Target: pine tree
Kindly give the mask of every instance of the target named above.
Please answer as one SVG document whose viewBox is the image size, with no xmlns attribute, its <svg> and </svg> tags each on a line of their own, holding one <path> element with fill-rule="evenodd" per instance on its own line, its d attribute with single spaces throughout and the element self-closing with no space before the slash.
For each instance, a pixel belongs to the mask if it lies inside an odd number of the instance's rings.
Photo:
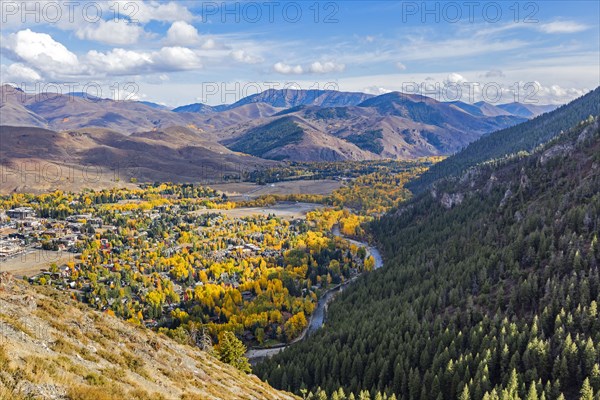
<svg viewBox="0 0 600 400">
<path fill-rule="evenodd" d="M 465 385 L 462 392 L 460 396 L 460 400 L 470 400 L 470 396 L 469 389 L 468 385 Z"/>
<path fill-rule="evenodd" d="M 246 349 L 245 345 L 237 338 L 233 332 L 227 331 L 223 331 L 219 336 L 219 342 L 216 348 L 216 352 L 219 360 L 231 365 L 243 372 L 249 373 L 251 372 L 251 368 L 247 358 L 245 357 Z"/>
<path fill-rule="evenodd" d="M 590 383 L 589 378 L 586 378 L 583 383 L 580 393 L 580 400 L 594 400 L 594 391 L 591 386 Z"/>
<path fill-rule="evenodd" d="M 535 382 L 530 383 L 530 387 L 528 393 L 526 397 L 526 400 L 538 400 L 538 396 Z"/>
<path fill-rule="evenodd" d="M 600 394 L 600 366 L 597 362 L 592 369 L 592 371 L 590 377 L 590 383 L 595 392 L 599 392 Z"/>
</svg>

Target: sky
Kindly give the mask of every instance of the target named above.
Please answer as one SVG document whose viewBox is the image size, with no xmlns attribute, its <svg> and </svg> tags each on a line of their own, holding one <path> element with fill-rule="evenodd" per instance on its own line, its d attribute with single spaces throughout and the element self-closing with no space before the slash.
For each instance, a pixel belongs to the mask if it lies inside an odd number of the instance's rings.
<svg viewBox="0 0 600 400">
<path fill-rule="evenodd" d="M 116 99 L 149 101 L 173 107 L 199 102 L 213 105 L 234 102 L 243 97 L 272 88 L 325 89 L 383 94 L 392 91 L 423 94 L 444 101 L 508 103 L 515 101 L 544 104 L 561 104 L 580 96 L 600 85 L 600 1 L 287 1 L 104 1 L 64 0 L 22 1 L 1 0 L 0 5 L 0 81 L 20 86 L 27 92 L 84 92 L 91 96 Z"/>
</svg>

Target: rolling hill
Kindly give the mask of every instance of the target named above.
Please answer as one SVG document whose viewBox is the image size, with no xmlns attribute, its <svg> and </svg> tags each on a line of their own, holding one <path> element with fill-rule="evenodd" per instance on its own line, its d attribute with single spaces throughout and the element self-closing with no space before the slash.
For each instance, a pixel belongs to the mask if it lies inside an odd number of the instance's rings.
<svg viewBox="0 0 600 400">
<path fill-rule="evenodd" d="M 197 123 L 196 119 L 187 114 L 179 114 L 139 102 L 133 101 L 116 101 L 85 96 L 77 93 L 65 94 L 46 93 L 42 94 L 27 94 L 20 90 L 4 84 L 0 89 L 0 103 L 3 113 L 0 125 L 27 126 L 56 130 L 66 130 L 93 127 L 105 128 L 126 134 L 140 131 L 163 128 L 173 126 L 188 126 Z M 25 118 L 26 114 L 30 114 L 30 118 Z"/>
<path fill-rule="evenodd" d="M 232 150 L 251 154 L 262 158 L 275 160 L 326 161 L 361 160 L 374 158 L 369 152 L 359 148 L 352 143 L 336 136 L 323 134 L 312 122 L 294 115 L 276 119 L 269 123 L 249 129 L 243 135 L 221 142 Z"/>
<path fill-rule="evenodd" d="M 233 152 L 215 142 L 205 139 L 194 130 L 181 127 L 173 127 L 158 131 L 141 132 L 128 136 L 107 129 L 95 128 L 57 132 L 39 128 L 0 126 L 0 157 L 2 161 L 3 177 L 2 192 L 21 191 L 46 191 L 60 189 L 77 190 L 88 187 L 111 187 L 132 181 L 147 182 L 161 181 L 206 183 L 213 182 L 222 182 L 228 179 L 239 179 L 243 172 L 273 164 L 258 158 Z"/>
</svg>

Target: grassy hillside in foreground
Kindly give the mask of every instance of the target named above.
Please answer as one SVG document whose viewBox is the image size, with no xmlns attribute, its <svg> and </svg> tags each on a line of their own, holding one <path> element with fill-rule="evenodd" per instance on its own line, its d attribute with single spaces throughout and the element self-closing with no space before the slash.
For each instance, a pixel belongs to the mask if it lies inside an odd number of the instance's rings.
<svg viewBox="0 0 600 400">
<path fill-rule="evenodd" d="M 295 399 L 292 395 L 277 391 L 253 376 L 244 374 L 197 349 L 182 345 L 146 329 L 129 324 L 108 315 L 92 311 L 86 305 L 72 301 L 64 294 L 53 289 L 41 287 L 32 287 L 22 282 L 14 282 L 0 289 L 0 400 L 42 399 L 99 400 L 112 399 L 142 400 L 179 399 L 191 400 L 221 399 L 225 400 L 242 399 Z"/>
<path fill-rule="evenodd" d="M 534 119 L 515 126 L 494 132 L 470 144 L 464 150 L 436 165 L 418 179 L 406 186 L 412 191 L 418 193 L 426 190 L 428 186 L 437 180 L 448 177 L 457 175 L 471 167 L 488 160 L 499 158 L 522 151 L 530 151 L 559 135 L 562 131 L 566 131 L 580 121 L 586 119 L 589 115 L 600 115 L 600 86 L 593 91 L 582 97 L 549 113 L 538 116 Z"/>
<path fill-rule="evenodd" d="M 385 266 L 361 279 L 341 294 L 329 307 L 327 328 L 255 368 L 256 373 L 276 387 L 298 391 L 301 387 L 323 388 L 330 394 L 342 387 L 346 392 L 381 391 L 406 399 L 561 399 L 592 398 L 600 389 L 600 319 L 598 313 L 600 298 L 600 245 L 598 239 L 600 228 L 600 129 L 597 117 L 593 122 L 582 123 L 532 155 L 481 166 L 459 182 L 442 182 L 435 191 L 423 194 L 372 224 L 372 232 L 383 254 Z"/>
</svg>

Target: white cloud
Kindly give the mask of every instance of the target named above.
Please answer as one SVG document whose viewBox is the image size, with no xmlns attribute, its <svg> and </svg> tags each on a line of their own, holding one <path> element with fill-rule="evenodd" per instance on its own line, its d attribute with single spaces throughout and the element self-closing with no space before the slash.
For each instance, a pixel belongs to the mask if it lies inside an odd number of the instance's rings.
<svg viewBox="0 0 600 400">
<path fill-rule="evenodd" d="M 564 104 L 578 97 L 582 96 L 589 91 L 585 88 L 581 89 L 575 88 L 570 88 L 562 87 L 556 83 L 546 87 L 537 81 L 532 82 L 520 82 L 518 86 L 522 89 L 516 95 L 511 89 L 510 93 L 514 96 L 516 96 L 516 101 L 532 104 Z"/>
<path fill-rule="evenodd" d="M 283 74 L 289 75 L 290 74 L 302 74 L 304 71 L 303 66 L 299 65 L 294 66 L 279 62 L 273 66 L 273 70 L 278 73 Z"/>
<path fill-rule="evenodd" d="M 402 71 L 406 70 L 407 67 L 402 63 L 397 61 L 395 65 L 398 70 Z"/>
<path fill-rule="evenodd" d="M 24 62 L 39 71 L 47 73 L 51 76 L 55 76 L 59 73 L 66 75 L 80 72 L 79 58 L 60 43 L 55 41 L 49 34 L 33 32 L 29 28 L 9 35 L 4 42 L 3 47 L 15 56 L 19 60 Z"/>
<path fill-rule="evenodd" d="M 207 38 L 203 43 L 201 46 L 202 49 L 208 50 L 213 49 L 216 47 L 216 43 L 214 39 L 210 38 Z"/>
<path fill-rule="evenodd" d="M 233 59 L 239 62 L 249 64 L 255 64 L 263 61 L 262 57 L 250 54 L 243 50 L 235 50 L 230 53 L 230 54 Z"/>
<path fill-rule="evenodd" d="M 152 55 L 149 53 L 138 52 L 118 48 L 105 53 L 99 52 L 95 50 L 89 51 L 86 57 L 88 63 L 95 72 L 106 74 L 115 74 L 122 75 L 131 73 L 134 71 L 139 71 L 146 68 L 153 63 Z"/>
<path fill-rule="evenodd" d="M 118 0 L 88 1 L 76 1 L 24 0 L 18 1 L 2 2 L 9 3 L 6 7 L 2 7 L 2 17 L 3 29 L 10 28 L 18 29 L 29 26 L 34 26 L 42 24 L 51 24 L 56 28 L 67 31 L 76 31 L 90 29 L 90 25 L 97 25 L 106 22 L 123 19 L 131 22 L 132 27 L 146 24 L 152 21 L 164 22 L 187 21 L 193 21 L 195 18 L 188 8 L 177 1 L 164 2 L 155 0 L 145 1 Z M 102 17 L 101 21 L 97 21 L 97 17 Z"/>
<path fill-rule="evenodd" d="M 556 21 L 548 23 L 542 24 L 537 28 L 543 32 L 552 34 L 555 33 L 575 33 L 583 31 L 589 28 L 587 25 L 582 24 L 572 21 Z"/>
<path fill-rule="evenodd" d="M 100 78 L 110 75 L 138 75 L 142 73 L 160 73 L 190 70 L 202 68 L 201 58 L 194 50 L 181 46 L 163 47 L 157 51 L 145 52 L 116 48 L 105 52 L 91 50 L 86 54 L 79 57 L 70 51 L 63 45 L 55 40 L 48 34 L 36 33 L 28 29 L 9 35 L 3 42 L 3 46 L 7 51 L 10 59 L 21 62 L 14 66 L 12 71 L 37 80 L 41 78 L 60 79 L 79 76 Z"/>
<path fill-rule="evenodd" d="M 76 30 L 76 35 L 79 39 L 92 40 L 113 45 L 128 45 L 137 43 L 140 37 L 144 32 L 143 28 L 139 25 L 133 24 L 126 20 L 122 19 L 114 19 L 107 21 L 101 20 L 93 24 L 87 24 Z"/>
<path fill-rule="evenodd" d="M 368 94 L 376 95 L 376 96 L 385 94 L 390 93 L 394 90 L 391 90 L 383 87 L 375 86 L 370 86 L 362 89 L 361 91 Z"/>
<path fill-rule="evenodd" d="M 121 49 L 114 49 L 106 53 L 95 51 L 90 51 L 87 55 L 86 59 L 96 74 L 133 75 L 143 73 L 191 70 L 201 68 L 202 66 L 199 56 L 190 49 L 182 47 L 164 47 L 156 52 L 139 52 Z"/>
<path fill-rule="evenodd" d="M 343 72 L 345 68 L 345 65 L 332 62 L 326 62 L 322 63 L 318 61 L 312 63 L 308 69 L 312 73 L 319 74 L 323 74 L 333 72 Z"/>
<path fill-rule="evenodd" d="M 5 68 L 4 64 L 2 67 L 2 78 L 3 82 L 15 82 L 13 83 L 34 82 L 43 80 L 39 73 L 32 69 L 22 64 L 18 63 L 14 63 Z"/>
<path fill-rule="evenodd" d="M 184 21 L 175 21 L 168 30 L 166 38 L 163 42 L 167 45 L 174 46 L 188 46 L 207 50 L 214 49 L 216 46 L 215 39 L 202 37 L 194 26 Z"/>
<path fill-rule="evenodd" d="M 457 73 L 450 73 L 444 81 L 445 84 L 453 84 L 462 83 L 467 81 L 463 76 Z"/>
<path fill-rule="evenodd" d="M 184 21 L 175 21 L 168 30 L 167 33 L 166 41 L 168 44 L 180 46 L 189 45 L 194 45 L 200 43 L 200 36 L 196 28 L 190 24 Z"/>
<path fill-rule="evenodd" d="M 182 47 L 163 47 L 160 51 L 152 55 L 153 62 L 158 66 L 162 66 L 166 70 L 190 70 L 200 68 L 202 67 L 199 56 L 195 52 L 188 48 Z"/>
<path fill-rule="evenodd" d="M 287 75 L 294 74 L 298 75 L 303 74 L 324 74 L 334 72 L 341 72 L 345 70 L 345 65 L 333 62 L 322 62 L 316 61 L 305 67 L 301 65 L 291 65 L 280 62 L 276 63 L 273 67 L 273 70 L 278 73 Z"/>
</svg>

